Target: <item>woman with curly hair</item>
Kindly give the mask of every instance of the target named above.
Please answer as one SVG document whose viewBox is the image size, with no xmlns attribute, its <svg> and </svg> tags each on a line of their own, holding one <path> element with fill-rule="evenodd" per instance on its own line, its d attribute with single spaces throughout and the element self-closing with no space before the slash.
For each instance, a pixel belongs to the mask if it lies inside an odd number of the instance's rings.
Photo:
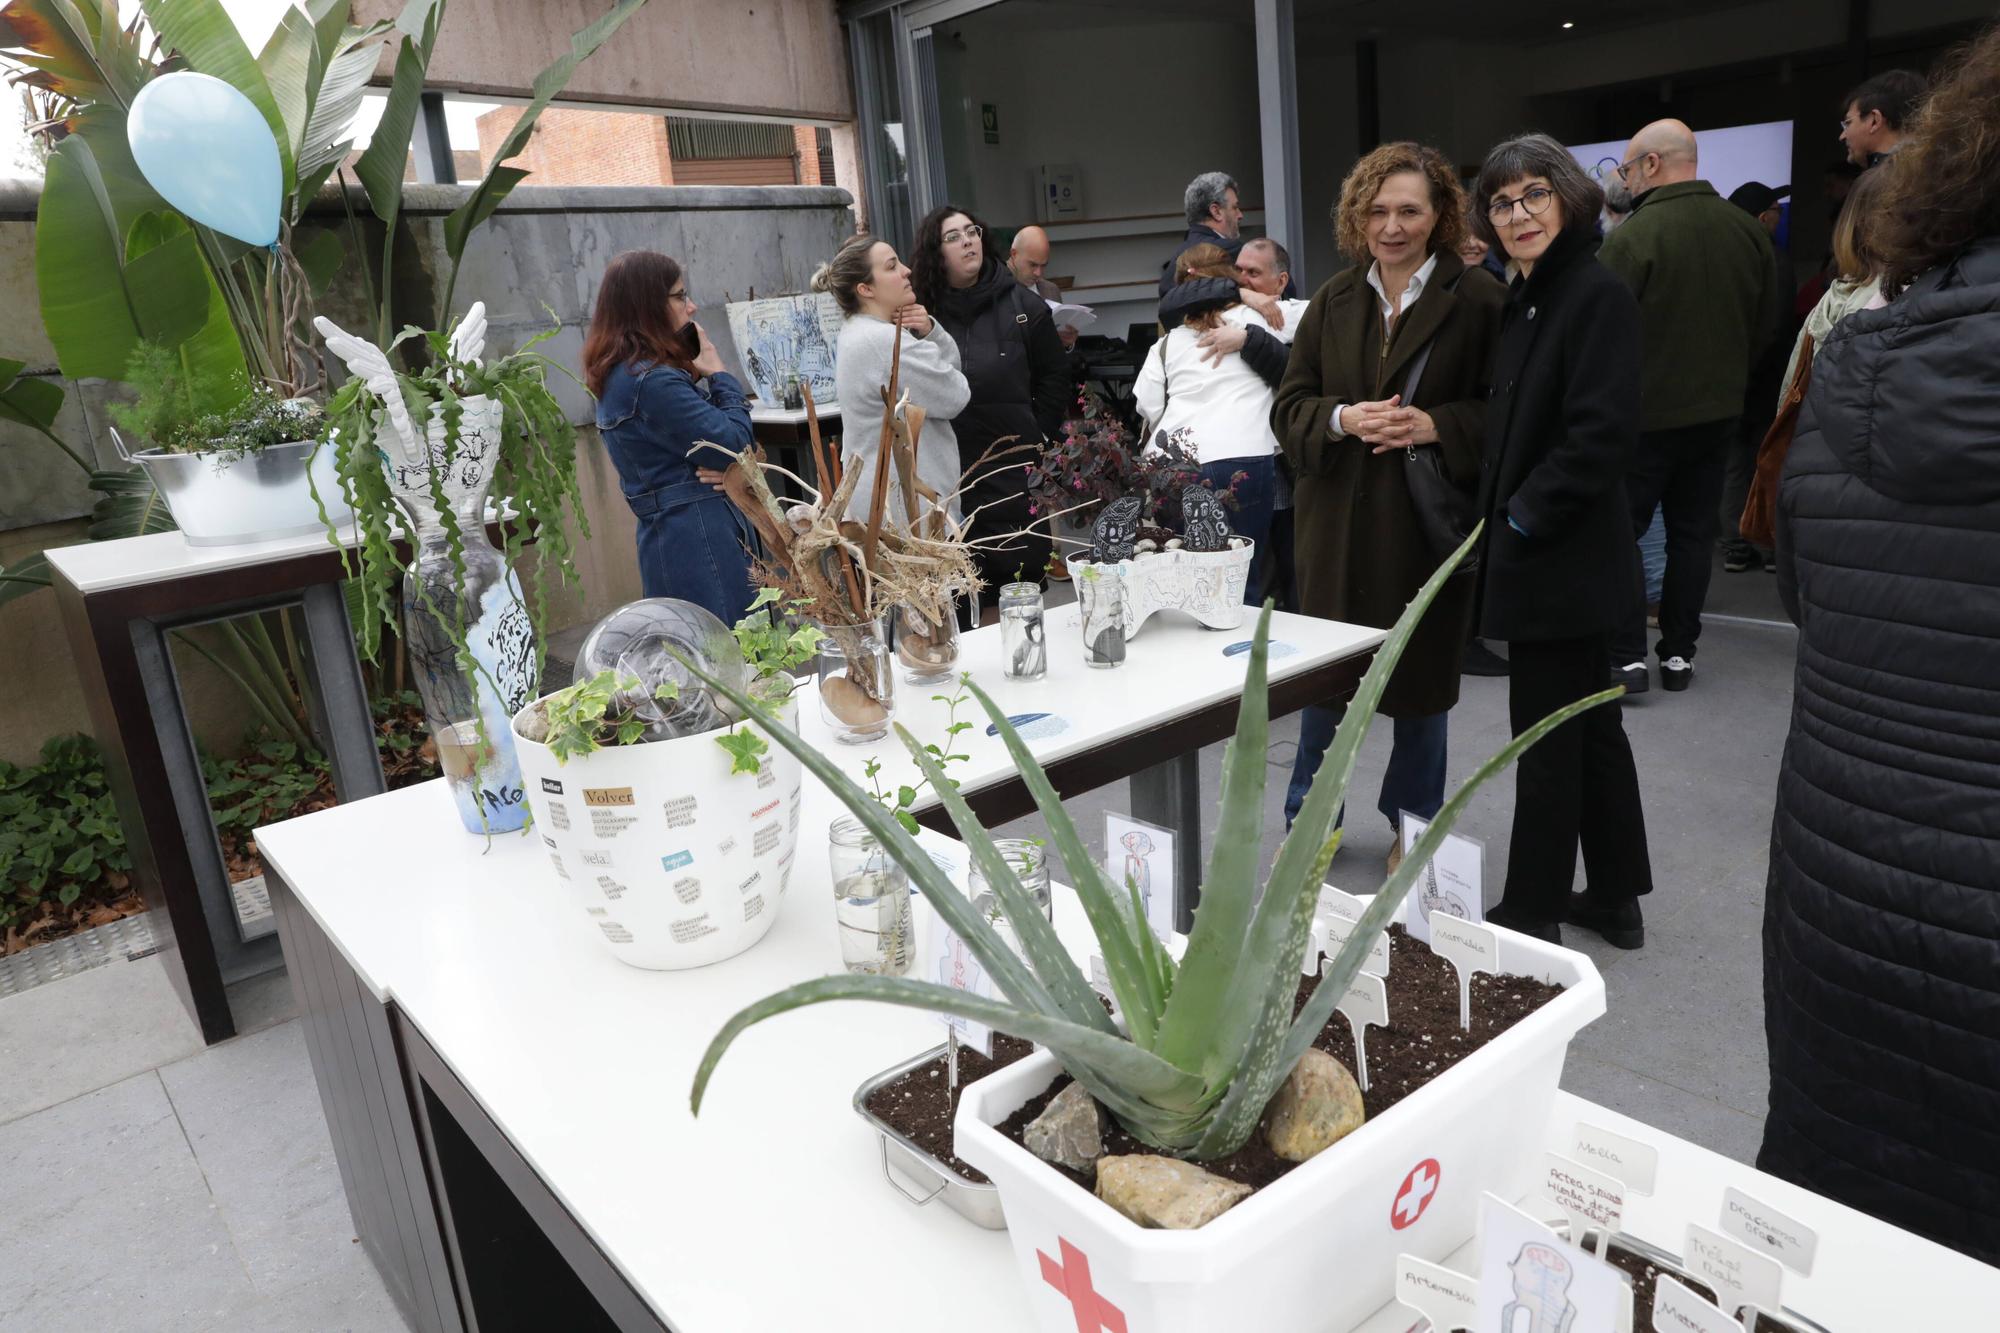
<svg viewBox="0 0 2000 1333">
<path fill-rule="evenodd" d="M 1759 1167 L 1990 1263 L 2000 1263 L 2000 127 L 2000 27 L 1957 53 L 1918 112 L 1900 152 L 1868 174 L 1886 173 L 1870 234 L 1890 304 L 1850 314 L 1826 335 L 1780 483 L 1776 525 L 1777 581 L 1800 632 L 1792 721 L 1779 776 L 1764 917 L 1765 995 L 1771 1086 Z"/>
<path fill-rule="evenodd" d="M 1340 249 L 1356 263 L 1318 289 L 1300 323 L 1270 421 L 1294 476 L 1295 556 L 1300 607 L 1308 615 L 1387 628 L 1447 554 L 1421 510 L 1434 509 L 1437 484 L 1460 491 L 1468 511 L 1480 474 L 1488 382 L 1506 292 L 1487 271 L 1467 268 L 1458 252 L 1467 232 L 1465 198 L 1451 162 L 1434 149 L 1403 141 L 1379 147 L 1361 159 L 1345 179 L 1333 217 Z M 1448 712 L 1457 701 L 1462 660 L 1469 636 L 1472 578 L 1455 577 L 1424 619 L 1383 696 L 1380 712 L 1394 720 L 1394 746 L 1377 807 L 1394 831 L 1403 809 L 1429 819 L 1443 802 Z M 1303 803 L 1339 718 L 1332 707 L 1306 708 L 1285 808 L 1288 822 Z M 1388 853 L 1391 868 L 1401 860 L 1399 838 Z"/>
</svg>

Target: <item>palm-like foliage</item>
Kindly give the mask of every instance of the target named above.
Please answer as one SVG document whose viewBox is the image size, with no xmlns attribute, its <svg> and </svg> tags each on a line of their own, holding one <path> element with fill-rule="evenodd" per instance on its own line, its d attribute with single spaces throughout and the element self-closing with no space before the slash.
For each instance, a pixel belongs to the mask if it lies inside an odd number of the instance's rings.
<svg viewBox="0 0 2000 1333">
<path fill-rule="evenodd" d="M 1024 957 L 1015 955 L 886 810 L 794 733 L 773 724 L 769 732 L 835 793 L 891 854 L 985 967 L 1006 999 L 992 1000 L 917 980 L 837 975 L 792 986 L 734 1015 L 713 1040 L 697 1070 L 690 1100 L 696 1112 L 718 1061 L 737 1035 L 755 1022 L 807 1004 L 854 997 L 954 1013 L 1049 1047 L 1065 1069 L 1142 1142 L 1182 1157 L 1225 1157 L 1247 1141 L 1272 1095 L 1324 1026 L 1368 951 L 1473 793 L 1554 727 L 1622 692 L 1609 690 L 1560 710 L 1511 741 L 1452 796 L 1377 896 L 1303 1009 L 1294 1014 L 1297 979 L 1321 882 L 1339 838 L 1334 826 L 1369 723 L 1419 620 L 1479 536 L 1477 531 L 1424 585 L 1382 645 L 1346 713 L 1302 810 L 1282 845 L 1260 899 L 1255 892 L 1266 772 L 1269 604 L 1258 622 L 1235 736 L 1225 754 L 1219 823 L 1185 960 L 1176 965 L 1149 930 L 1135 890 L 1114 888 L 1089 855 L 1042 769 L 993 701 L 974 684 L 970 688 L 997 728 L 1049 827 L 1099 944 L 1129 1036 L 1117 1030 L 1047 920 L 1041 916 L 982 826 L 921 746 L 899 725 L 897 732 L 934 787 L 1021 940 Z M 704 676 L 705 681 L 743 707 L 749 702 Z"/>
</svg>

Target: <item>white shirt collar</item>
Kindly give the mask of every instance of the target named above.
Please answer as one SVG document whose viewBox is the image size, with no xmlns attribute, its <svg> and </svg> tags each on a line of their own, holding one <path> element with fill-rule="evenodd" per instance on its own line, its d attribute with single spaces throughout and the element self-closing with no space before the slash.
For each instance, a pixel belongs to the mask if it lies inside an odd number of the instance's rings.
<svg viewBox="0 0 2000 1333">
<path fill-rule="evenodd" d="M 1415 303 L 1435 271 L 1438 257 L 1434 251 L 1411 277 L 1403 293 L 1402 310 L 1406 311 Z M 1379 261 L 1373 261 L 1366 277 L 1367 282 L 1376 292 L 1380 306 L 1386 320 L 1394 306 L 1383 285 Z"/>
</svg>

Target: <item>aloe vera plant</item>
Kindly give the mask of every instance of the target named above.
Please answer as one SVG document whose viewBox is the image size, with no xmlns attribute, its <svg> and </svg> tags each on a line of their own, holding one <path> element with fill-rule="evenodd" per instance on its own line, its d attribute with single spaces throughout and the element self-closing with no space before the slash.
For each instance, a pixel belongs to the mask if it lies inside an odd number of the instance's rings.
<svg viewBox="0 0 2000 1333">
<path fill-rule="evenodd" d="M 720 1058 L 738 1034 L 759 1021 L 805 1005 L 843 999 L 867 999 L 960 1015 L 1050 1048 L 1065 1070 L 1140 1140 L 1166 1153 L 1199 1160 L 1227 1156 L 1248 1141 L 1272 1095 L 1324 1026 L 1369 950 L 1474 792 L 1553 728 L 1623 692 L 1615 688 L 1564 707 L 1515 738 L 1454 793 L 1376 897 L 1303 1008 L 1294 1014 L 1297 980 L 1320 885 L 1340 838 L 1334 827 L 1362 742 L 1391 674 L 1423 613 L 1480 535 L 1477 530 L 1419 591 L 1375 655 L 1262 890 L 1256 894 L 1267 765 L 1269 602 L 1258 619 L 1236 731 L 1224 758 L 1219 820 L 1188 947 L 1177 965 L 1151 933 L 1134 886 L 1114 886 L 1090 856 L 1042 769 L 993 701 L 975 684 L 968 687 L 994 723 L 1043 815 L 1100 946 L 1127 1031 L 1116 1028 L 1083 975 L 961 797 L 902 726 L 897 732 L 934 788 L 1019 937 L 1024 957 L 1015 954 L 887 811 L 795 733 L 772 726 L 771 735 L 829 787 L 881 843 L 985 967 L 1005 999 L 988 999 L 918 980 L 862 975 L 831 976 L 791 986 L 735 1014 L 713 1039 L 696 1072 L 690 1100 L 696 1113 Z"/>
</svg>

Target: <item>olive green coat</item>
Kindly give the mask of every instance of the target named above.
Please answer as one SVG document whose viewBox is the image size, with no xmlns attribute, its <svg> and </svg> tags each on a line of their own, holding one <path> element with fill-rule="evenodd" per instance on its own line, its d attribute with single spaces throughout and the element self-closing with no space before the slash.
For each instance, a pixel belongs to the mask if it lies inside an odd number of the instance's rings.
<svg viewBox="0 0 2000 1333">
<path fill-rule="evenodd" d="M 1272 426 L 1294 473 L 1295 545 L 1300 606 L 1306 614 L 1381 628 L 1391 627 L 1438 562 L 1418 525 L 1406 476 L 1406 450 L 1378 454 L 1356 437 L 1333 439 L 1328 432 L 1333 410 L 1343 404 L 1386 399 L 1402 390 L 1419 349 L 1435 340 L 1413 401 L 1435 421 L 1441 449 L 1447 475 L 1471 497 L 1480 477 L 1488 380 L 1507 293 L 1485 270 L 1467 272 L 1457 256 L 1442 252 L 1432 277 L 1416 302 L 1401 313 L 1385 350 L 1379 301 L 1361 266 L 1339 273 L 1318 291 L 1301 321 L 1273 409 Z M 1463 655 L 1470 631 L 1473 579 L 1456 577 L 1440 595 L 1407 650 L 1382 702 L 1381 712 L 1394 718 L 1444 713 L 1457 702 Z"/>
</svg>

